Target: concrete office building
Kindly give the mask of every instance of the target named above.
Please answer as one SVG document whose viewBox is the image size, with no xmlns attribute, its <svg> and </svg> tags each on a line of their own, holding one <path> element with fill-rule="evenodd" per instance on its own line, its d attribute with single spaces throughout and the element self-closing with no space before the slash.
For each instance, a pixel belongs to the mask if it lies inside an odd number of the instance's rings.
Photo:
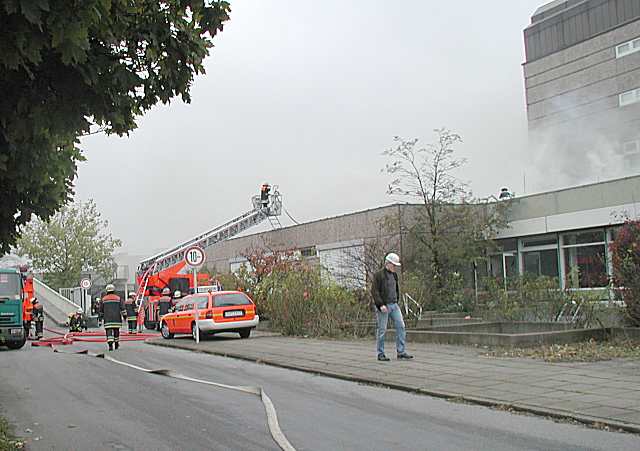
<svg viewBox="0 0 640 451">
<path fill-rule="evenodd" d="M 640 173 L 640 0 L 556 0 L 541 7 L 533 14 L 530 25 L 524 30 L 526 57 L 524 73 L 530 142 L 530 155 L 539 171 L 570 185 Z"/>
<path fill-rule="evenodd" d="M 489 275 L 504 280 L 526 274 L 537 276 L 557 277 L 562 288 L 590 290 L 607 287 L 612 270 L 609 245 L 625 218 L 640 218 L 640 175 L 511 199 L 507 215 L 508 226 L 498 234 L 497 240 L 500 250 L 492 253 L 477 265 L 479 276 Z M 355 257 L 364 255 L 366 245 L 380 238 L 379 221 L 387 216 L 399 219 L 405 231 L 415 220 L 419 205 L 397 204 L 320 220 L 280 229 L 227 240 L 207 249 L 208 259 L 220 273 L 234 271 L 247 262 L 244 256 L 247 250 L 296 249 L 300 258 L 306 258 L 322 266 L 330 276 L 340 284 L 362 286 L 366 283 L 365 268 L 358 264 L 361 260 Z M 406 256 L 411 252 L 411 244 L 400 240 L 400 232 L 386 231 L 390 249 Z"/>
</svg>

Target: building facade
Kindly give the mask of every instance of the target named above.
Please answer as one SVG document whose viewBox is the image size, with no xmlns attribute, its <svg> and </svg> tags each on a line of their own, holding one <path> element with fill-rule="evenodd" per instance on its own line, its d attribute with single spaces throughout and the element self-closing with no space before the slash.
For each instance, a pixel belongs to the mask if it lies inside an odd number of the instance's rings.
<svg viewBox="0 0 640 451">
<path fill-rule="evenodd" d="M 640 0 L 556 0 L 539 8 L 532 16 L 531 23 L 524 31 L 526 58 L 524 72 L 531 156 L 538 168 L 554 171 L 566 182 L 572 184 L 637 174 L 640 167 Z"/>
<path fill-rule="evenodd" d="M 609 245 L 614 239 L 616 232 L 627 218 L 640 219 L 640 176 L 634 176 L 511 199 L 507 211 L 507 227 L 500 231 L 496 239 L 499 250 L 490 252 L 486 260 L 477 262 L 477 275 L 493 277 L 507 282 L 521 275 L 556 277 L 562 289 L 592 290 L 608 287 L 612 269 Z M 366 268 L 361 264 L 368 245 L 380 243 L 405 257 L 413 251 L 406 237 L 406 230 L 417 217 L 419 205 L 396 204 L 233 239 L 222 242 L 207 249 L 208 259 L 218 272 L 233 272 L 248 261 L 243 257 L 253 250 L 296 249 L 300 258 L 307 258 L 322 266 L 328 276 L 340 284 L 362 288 L 366 282 Z M 381 222 L 386 218 L 396 219 L 397 230 L 381 227 Z"/>
</svg>

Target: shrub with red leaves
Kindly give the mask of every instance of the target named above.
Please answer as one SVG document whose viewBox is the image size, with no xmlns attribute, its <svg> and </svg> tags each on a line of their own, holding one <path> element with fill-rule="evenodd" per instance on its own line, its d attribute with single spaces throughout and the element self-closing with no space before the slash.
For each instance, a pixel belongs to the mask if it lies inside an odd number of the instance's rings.
<svg viewBox="0 0 640 451">
<path fill-rule="evenodd" d="M 634 221 L 628 220 L 618 232 L 613 243 L 611 244 L 612 258 L 614 273 L 614 282 L 616 286 L 620 287 L 620 292 L 625 303 L 628 316 L 634 326 L 640 326 L 640 221 Z"/>
</svg>

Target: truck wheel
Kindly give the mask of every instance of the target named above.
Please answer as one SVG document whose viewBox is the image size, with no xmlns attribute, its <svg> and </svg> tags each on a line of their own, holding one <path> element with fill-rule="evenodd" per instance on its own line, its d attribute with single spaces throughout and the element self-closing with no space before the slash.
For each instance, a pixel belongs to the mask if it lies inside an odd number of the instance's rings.
<svg viewBox="0 0 640 451">
<path fill-rule="evenodd" d="M 16 342 L 17 341 L 11 341 L 6 343 L 6 345 L 9 349 L 16 350 L 21 348 L 25 345 L 26 341 L 26 337 L 21 340 Z"/>
<path fill-rule="evenodd" d="M 166 339 L 172 339 L 174 336 L 174 334 L 170 332 L 170 331 L 167 324 L 163 322 L 160 330 L 161 330 L 162 337 Z"/>
<path fill-rule="evenodd" d="M 250 327 L 245 329 L 241 329 L 239 332 L 240 338 L 244 339 L 249 338 L 251 331 Z"/>
</svg>

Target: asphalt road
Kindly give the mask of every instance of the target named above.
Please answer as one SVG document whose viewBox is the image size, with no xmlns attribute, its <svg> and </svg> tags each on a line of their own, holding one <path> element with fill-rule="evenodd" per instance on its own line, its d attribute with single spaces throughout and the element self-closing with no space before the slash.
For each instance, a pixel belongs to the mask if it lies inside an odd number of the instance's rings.
<svg viewBox="0 0 640 451">
<path fill-rule="evenodd" d="M 50 349 L 26 347 L 19 351 L 0 350 L 0 408 L 32 450 L 278 450 L 268 431 L 263 406 L 257 397 L 142 372 L 94 357 L 53 353 Z M 283 431 L 297 450 L 640 450 L 640 436 L 599 431 L 579 426 L 457 403 L 241 361 L 136 343 L 124 343 L 120 349 L 109 354 L 121 360 L 149 368 L 170 368 L 189 376 L 232 385 L 262 385 L 275 404 Z M 102 352 L 104 345 L 85 345 L 64 348 L 69 351 L 86 348 Z"/>
</svg>

